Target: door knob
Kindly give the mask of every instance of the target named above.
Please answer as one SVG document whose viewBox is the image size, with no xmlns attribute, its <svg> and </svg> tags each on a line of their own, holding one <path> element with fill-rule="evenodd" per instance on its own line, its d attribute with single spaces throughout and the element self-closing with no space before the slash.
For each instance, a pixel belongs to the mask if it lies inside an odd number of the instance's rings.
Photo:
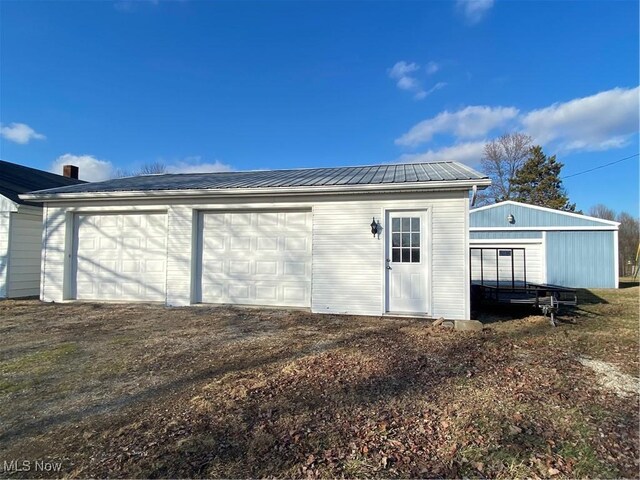
<svg viewBox="0 0 640 480">
<path fill-rule="evenodd" d="M 390 266 L 385 267 L 389 270 L 390 270 L 393 268 Z"/>
</svg>

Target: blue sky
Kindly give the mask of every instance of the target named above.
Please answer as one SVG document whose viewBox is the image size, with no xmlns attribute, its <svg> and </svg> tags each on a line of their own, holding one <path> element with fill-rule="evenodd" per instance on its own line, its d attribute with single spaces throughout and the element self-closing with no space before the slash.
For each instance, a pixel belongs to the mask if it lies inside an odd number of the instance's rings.
<svg viewBox="0 0 640 480">
<path fill-rule="evenodd" d="M 130 169 L 159 160 L 175 171 L 206 171 L 372 164 L 400 161 L 458 160 L 477 167 L 484 142 L 508 131 L 525 131 L 563 162 L 566 176 L 638 153 L 638 3 L 634 1 L 599 2 L 521 1 L 343 1 L 339 2 L 299 1 L 143 1 L 28 2 L 0 1 L 0 156 L 5 160 L 57 172 L 63 163 L 79 163 L 82 177 L 93 180 L 109 177 L 115 169 Z M 564 181 L 572 201 L 585 211 L 597 202 L 638 215 L 638 157 Z"/>
</svg>

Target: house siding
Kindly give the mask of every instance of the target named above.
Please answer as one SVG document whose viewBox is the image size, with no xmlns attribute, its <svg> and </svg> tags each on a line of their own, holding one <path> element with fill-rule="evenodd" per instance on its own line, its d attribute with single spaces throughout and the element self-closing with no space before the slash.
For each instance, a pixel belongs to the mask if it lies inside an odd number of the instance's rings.
<svg viewBox="0 0 640 480">
<path fill-rule="evenodd" d="M 41 209 L 33 209 L 26 211 L 12 212 L 10 221 L 9 262 L 7 296 L 11 298 L 31 296 L 38 296 L 40 288 L 40 270 L 42 239 L 42 230 L 43 226 Z"/>
<path fill-rule="evenodd" d="M 293 199 L 286 197 L 226 199 L 213 203 L 205 198 L 186 203 L 179 201 L 161 205 L 150 200 L 131 206 L 116 200 L 106 206 L 104 202 L 83 202 L 82 207 L 72 203 L 65 206 L 47 208 L 42 273 L 42 300 L 59 301 L 68 298 L 63 285 L 71 283 L 65 276 L 65 268 L 68 276 L 70 267 L 65 265 L 65 251 L 70 248 L 65 222 L 71 222 L 71 211 L 120 211 L 124 213 L 137 209 L 164 209 L 168 211 L 167 264 L 167 305 L 188 305 L 199 299 L 197 288 L 198 265 L 197 222 L 199 212 L 213 210 L 261 209 L 283 209 L 292 208 L 312 210 L 312 311 L 320 313 L 341 313 L 379 316 L 385 312 L 385 267 L 384 244 L 385 210 L 427 210 L 431 223 L 429 233 L 431 268 L 428 273 L 429 281 L 430 315 L 456 319 L 469 319 L 468 280 L 467 190 L 443 192 L 310 196 Z M 382 236 L 373 239 L 369 227 L 373 216 L 383 227 Z"/>
<path fill-rule="evenodd" d="M 8 211 L 0 211 L 0 298 L 5 298 L 7 295 L 7 282 L 9 258 L 9 240 L 10 218 L 11 213 Z"/>
<path fill-rule="evenodd" d="M 617 278 L 615 278 L 615 245 L 614 231 L 561 231 L 559 232 L 547 232 L 546 237 L 546 259 L 548 267 L 547 282 L 553 284 L 576 288 L 617 288 Z"/>
</svg>

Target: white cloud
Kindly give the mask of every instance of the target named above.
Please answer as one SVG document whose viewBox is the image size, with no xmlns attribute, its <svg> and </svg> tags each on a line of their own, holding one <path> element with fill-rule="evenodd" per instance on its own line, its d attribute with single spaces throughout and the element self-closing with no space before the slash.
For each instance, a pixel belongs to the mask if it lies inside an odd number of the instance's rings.
<svg viewBox="0 0 640 480">
<path fill-rule="evenodd" d="M 8 125 L 4 125 L 0 124 L 0 136 L 10 141 L 21 144 L 26 144 L 31 140 L 42 140 L 46 138 L 43 134 L 37 133 L 34 129 L 27 125 L 22 123 L 12 123 Z"/>
<path fill-rule="evenodd" d="M 420 86 L 418 82 L 415 78 L 406 76 L 402 77 L 398 80 L 397 85 L 400 89 L 405 90 L 413 90 L 420 89 Z"/>
<path fill-rule="evenodd" d="M 443 82 L 439 82 L 433 87 L 427 90 L 423 88 L 421 81 L 412 74 L 420 70 L 420 65 L 414 62 L 410 63 L 403 61 L 398 61 L 393 67 L 388 70 L 388 74 L 391 79 L 395 80 L 398 88 L 406 91 L 413 92 L 415 99 L 420 100 L 425 98 L 437 90 L 447 85 Z M 427 74 L 435 73 L 440 67 L 434 62 L 430 62 L 426 67 Z"/>
<path fill-rule="evenodd" d="M 456 0 L 456 10 L 465 18 L 466 22 L 472 25 L 480 22 L 494 5 L 494 0 Z"/>
<path fill-rule="evenodd" d="M 388 71 L 389 75 L 392 79 L 399 80 L 404 77 L 416 71 L 420 68 L 418 64 L 414 63 L 408 63 L 404 61 L 399 61 Z"/>
<path fill-rule="evenodd" d="M 410 154 L 405 154 L 401 156 L 399 160 L 403 162 L 423 162 L 446 161 L 455 161 L 464 163 L 470 165 L 478 164 L 482 157 L 486 140 L 481 141 L 465 142 L 456 144 L 434 150 L 430 149 L 425 152 Z"/>
<path fill-rule="evenodd" d="M 107 180 L 113 177 L 114 167 L 110 161 L 102 160 L 98 159 L 91 155 L 75 155 L 67 153 L 57 158 L 53 163 L 50 171 L 57 174 L 62 174 L 63 166 L 68 164 L 78 166 L 79 168 L 79 178 L 91 182 Z"/>
<path fill-rule="evenodd" d="M 431 75 L 436 73 L 436 72 L 440 70 L 440 65 L 435 62 L 431 61 L 430 62 L 429 61 L 425 67 L 425 68 L 427 75 Z"/>
<path fill-rule="evenodd" d="M 522 123 L 525 131 L 534 138 L 535 143 L 545 144 L 554 143 L 561 150 L 604 150 L 624 146 L 631 135 L 638 132 L 639 126 L 638 107 L 640 100 L 640 87 L 630 89 L 618 88 L 562 103 L 556 103 L 548 107 L 532 111 L 523 116 Z"/>
<path fill-rule="evenodd" d="M 167 169 L 168 173 L 202 173 L 225 172 L 231 171 L 234 169 L 229 165 L 221 162 L 217 160 L 212 162 L 205 162 L 201 161 L 201 157 L 198 156 L 194 157 L 188 157 L 182 160 L 176 161 L 167 165 Z"/>
<path fill-rule="evenodd" d="M 432 118 L 423 121 L 417 124 L 394 142 L 403 146 L 415 146 L 430 141 L 435 135 L 445 133 L 454 135 L 459 138 L 472 138 L 484 136 L 492 130 L 507 123 L 518 115 L 518 109 L 511 107 L 470 106 L 456 112 L 445 111 Z"/>
<path fill-rule="evenodd" d="M 437 82 L 433 87 L 426 92 L 427 95 L 429 95 L 434 92 L 448 85 L 447 84 L 446 82 Z"/>
<path fill-rule="evenodd" d="M 414 98 L 419 99 L 425 98 L 426 94 L 417 78 L 410 75 L 419 70 L 420 66 L 415 63 L 408 63 L 404 61 L 398 61 L 393 67 L 388 70 L 389 77 L 394 80 L 396 80 L 396 86 L 402 90 L 409 91 L 414 93 Z"/>
<path fill-rule="evenodd" d="M 400 158 L 404 161 L 456 160 L 474 165 L 482 155 L 482 149 L 486 141 L 474 141 L 478 138 L 488 138 L 492 131 L 501 128 L 500 134 L 512 131 L 520 131 L 532 136 L 534 143 L 539 144 L 555 153 L 565 151 L 586 151 L 616 149 L 625 146 L 634 135 L 638 135 L 640 124 L 638 109 L 640 102 L 640 86 L 633 88 L 616 88 L 589 96 L 575 99 L 522 113 L 515 107 L 470 106 L 455 112 L 444 111 L 417 124 L 394 142 L 398 145 L 412 147 L 428 142 L 441 133 L 453 136 L 453 145 L 429 150 L 425 152 L 406 154 Z"/>
</svg>

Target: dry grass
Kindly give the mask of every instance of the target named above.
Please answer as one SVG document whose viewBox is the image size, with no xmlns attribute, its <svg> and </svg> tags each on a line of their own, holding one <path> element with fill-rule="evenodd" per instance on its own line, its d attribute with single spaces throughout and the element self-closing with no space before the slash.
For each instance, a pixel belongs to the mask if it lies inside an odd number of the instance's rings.
<svg viewBox="0 0 640 480">
<path fill-rule="evenodd" d="M 42 304 L 36 301 L 0 301 L 0 469 L 5 459 L 61 461 L 62 472 L 3 472 L 1 476 L 140 477 L 361 477 L 638 477 L 638 395 L 623 398 L 602 387 L 595 372 L 578 361 L 583 356 L 608 363 L 627 374 L 638 378 L 638 286 L 618 290 L 583 292 L 581 307 L 555 330 L 539 315 L 508 321 L 498 312 L 483 332 L 464 333 L 432 328 L 422 320 L 313 315 L 307 312 L 201 307 L 172 309 L 148 305 Z"/>
</svg>

